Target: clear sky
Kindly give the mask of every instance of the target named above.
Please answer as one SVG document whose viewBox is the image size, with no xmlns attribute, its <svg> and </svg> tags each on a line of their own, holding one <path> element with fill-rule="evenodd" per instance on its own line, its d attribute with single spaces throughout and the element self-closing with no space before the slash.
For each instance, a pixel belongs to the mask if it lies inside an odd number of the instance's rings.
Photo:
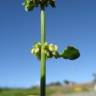
<svg viewBox="0 0 96 96">
<path fill-rule="evenodd" d="M 46 22 L 47 40 L 49 43 L 53 43 L 58 45 L 59 47 L 59 52 L 63 51 L 63 49 L 69 45 L 73 45 L 80 50 L 81 55 L 80 58 L 74 61 L 59 59 L 58 60 L 52 59 L 47 61 L 47 83 L 58 81 L 63 82 L 64 78 L 72 81 L 81 82 L 87 82 L 93 79 L 92 74 L 96 72 L 96 0 L 56 0 L 56 5 L 57 7 L 53 9 L 49 7 L 46 11 Z M 7 86 L 8 87 L 29 87 L 38 83 L 39 82 L 40 74 L 40 64 L 38 60 L 32 55 L 31 56 L 30 50 L 35 41 L 40 41 L 40 10 L 38 9 L 34 9 L 34 11 L 28 13 L 24 11 L 22 4 L 23 0 L 0 0 L 0 86 L 3 87 Z"/>
</svg>

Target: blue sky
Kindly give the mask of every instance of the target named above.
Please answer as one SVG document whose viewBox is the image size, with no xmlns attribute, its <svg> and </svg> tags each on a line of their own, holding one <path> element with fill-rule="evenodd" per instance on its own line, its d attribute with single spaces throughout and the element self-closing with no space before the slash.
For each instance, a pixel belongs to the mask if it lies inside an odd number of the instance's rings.
<svg viewBox="0 0 96 96">
<path fill-rule="evenodd" d="M 96 0 L 56 0 L 56 5 L 57 7 L 53 9 L 51 8 L 46 9 L 46 27 L 47 35 L 46 33 L 47 42 L 57 44 L 59 47 L 59 52 L 63 51 L 63 49 L 69 45 L 73 45 L 80 50 L 81 56 L 80 58 L 74 61 L 60 59 L 56 60 L 54 59 L 48 60 L 46 64 L 47 66 L 47 83 L 58 81 L 63 82 L 64 78 L 69 80 L 74 81 L 81 83 L 82 82 L 87 82 L 93 79 L 92 74 L 96 72 L 96 50 L 95 52 L 96 46 L 95 42 L 96 40 Z M 30 50 L 32 47 L 35 41 L 39 41 L 40 39 L 40 10 L 38 9 L 34 9 L 34 11 L 28 13 L 24 11 L 22 4 L 23 0 L 0 0 L 0 86 L 3 87 L 7 86 L 8 87 L 29 87 L 38 83 L 39 82 L 40 74 L 40 65 L 38 60 L 32 55 L 31 56 Z"/>
</svg>

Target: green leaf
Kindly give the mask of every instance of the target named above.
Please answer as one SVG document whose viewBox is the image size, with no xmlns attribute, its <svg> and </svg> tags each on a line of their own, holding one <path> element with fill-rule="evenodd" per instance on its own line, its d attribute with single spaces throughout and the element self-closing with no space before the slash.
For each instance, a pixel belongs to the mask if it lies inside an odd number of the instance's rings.
<svg viewBox="0 0 96 96">
<path fill-rule="evenodd" d="M 63 52 L 61 55 L 61 57 L 65 59 L 74 60 L 80 57 L 80 55 L 79 50 L 75 48 L 72 46 L 68 46 Z"/>
<path fill-rule="evenodd" d="M 50 4 L 52 8 L 56 7 L 55 4 L 55 0 L 49 0 L 49 4 Z"/>
</svg>

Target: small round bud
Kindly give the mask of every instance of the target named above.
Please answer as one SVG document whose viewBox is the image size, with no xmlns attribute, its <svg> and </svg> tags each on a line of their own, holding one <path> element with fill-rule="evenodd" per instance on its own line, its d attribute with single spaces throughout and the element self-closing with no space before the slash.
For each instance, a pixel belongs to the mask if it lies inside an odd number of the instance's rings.
<svg viewBox="0 0 96 96">
<path fill-rule="evenodd" d="M 54 45 L 53 44 L 49 44 L 49 50 L 52 51 L 54 50 Z"/>
<path fill-rule="evenodd" d="M 49 46 L 47 42 L 45 42 L 44 46 L 44 50 L 48 50 L 48 46 Z"/>
<path fill-rule="evenodd" d="M 28 7 L 25 7 L 25 11 L 28 12 Z"/>
<path fill-rule="evenodd" d="M 49 45 L 49 50 L 52 51 L 57 51 L 58 47 L 56 45 L 50 44 Z"/>
<path fill-rule="evenodd" d="M 46 56 L 49 57 L 50 55 L 50 53 L 48 52 L 46 52 Z"/>
<path fill-rule="evenodd" d="M 35 48 L 34 54 L 35 53 L 36 55 L 39 51 L 39 48 Z"/>
<path fill-rule="evenodd" d="M 52 52 L 53 56 L 57 55 L 56 54 L 56 52 Z"/>
<path fill-rule="evenodd" d="M 41 48 L 41 43 L 39 42 L 35 44 L 34 47 L 37 48 Z"/>
<path fill-rule="evenodd" d="M 32 48 L 31 51 L 32 54 L 34 54 L 34 48 Z"/>
<path fill-rule="evenodd" d="M 54 47 L 56 52 L 58 50 L 58 46 L 56 45 Z"/>
<path fill-rule="evenodd" d="M 47 46 L 48 46 L 48 43 L 46 41 L 44 45 Z"/>
</svg>

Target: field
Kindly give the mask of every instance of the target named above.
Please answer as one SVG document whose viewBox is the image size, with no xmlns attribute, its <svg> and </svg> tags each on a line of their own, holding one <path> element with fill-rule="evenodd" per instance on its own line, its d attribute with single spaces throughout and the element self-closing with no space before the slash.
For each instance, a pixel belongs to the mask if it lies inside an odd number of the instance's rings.
<svg viewBox="0 0 96 96">
<path fill-rule="evenodd" d="M 50 96 L 96 96 L 96 92 L 94 91 L 89 91 L 91 92 L 87 92 L 75 93 L 68 94 L 64 94 L 58 93 Z"/>
<path fill-rule="evenodd" d="M 96 96 L 96 91 L 93 90 L 93 84 L 78 84 L 74 85 L 66 85 L 68 86 L 62 85 L 55 85 L 47 86 L 46 90 L 46 94 L 48 94 L 45 96 Z M 40 89 L 37 85 L 37 88 L 36 86 L 31 88 L 25 89 L 24 89 L 16 88 L 18 89 L 14 88 L 16 89 L 2 88 L 4 89 L 0 88 L 0 96 L 40 96 Z"/>
</svg>

